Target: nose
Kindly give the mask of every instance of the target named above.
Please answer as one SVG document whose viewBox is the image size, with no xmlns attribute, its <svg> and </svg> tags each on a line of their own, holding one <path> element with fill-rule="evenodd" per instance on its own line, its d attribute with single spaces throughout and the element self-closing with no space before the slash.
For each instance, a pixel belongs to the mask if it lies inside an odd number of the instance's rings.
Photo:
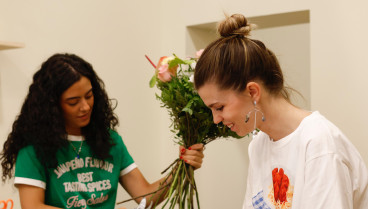
<svg viewBox="0 0 368 209">
<path fill-rule="evenodd" d="M 80 111 L 84 112 L 88 112 L 91 108 L 89 104 L 86 99 L 82 99 L 81 104 Z"/>
<path fill-rule="evenodd" d="M 216 124 L 220 123 L 223 119 L 221 115 L 213 112 L 213 120 L 215 124 Z"/>
</svg>

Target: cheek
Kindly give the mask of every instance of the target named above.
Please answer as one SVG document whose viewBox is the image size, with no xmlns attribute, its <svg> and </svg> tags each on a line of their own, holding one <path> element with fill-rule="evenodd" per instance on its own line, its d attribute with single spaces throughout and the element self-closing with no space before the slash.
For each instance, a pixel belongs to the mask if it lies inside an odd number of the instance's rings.
<svg viewBox="0 0 368 209">
<path fill-rule="evenodd" d="M 244 108 L 240 105 L 235 105 L 231 107 L 231 110 L 229 107 L 229 111 L 226 111 L 226 116 L 237 122 L 241 125 L 244 123 L 245 123 L 246 115 L 245 111 L 244 113 Z"/>
<path fill-rule="evenodd" d="M 92 98 L 88 103 L 92 111 L 94 104 L 94 98 Z"/>
<path fill-rule="evenodd" d="M 63 112 L 64 118 L 69 119 L 67 118 L 72 118 L 75 114 L 76 116 L 76 111 L 77 113 L 76 109 L 77 109 L 76 107 L 72 107 L 67 105 L 63 105 L 65 106 L 62 106 L 62 110 Z"/>
</svg>

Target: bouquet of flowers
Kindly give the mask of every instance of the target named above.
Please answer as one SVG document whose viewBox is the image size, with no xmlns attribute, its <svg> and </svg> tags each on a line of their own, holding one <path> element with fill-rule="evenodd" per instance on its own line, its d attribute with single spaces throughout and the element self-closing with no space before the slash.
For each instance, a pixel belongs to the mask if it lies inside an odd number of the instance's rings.
<svg viewBox="0 0 368 209">
<path fill-rule="evenodd" d="M 176 142 L 186 148 L 190 147 L 191 145 L 201 143 L 205 145 L 219 137 L 231 137 L 240 138 L 227 127 L 222 124 L 214 124 L 211 111 L 204 103 L 198 94 L 194 87 L 193 80 L 193 76 L 195 65 L 203 50 L 199 50 L 194 58 L 181 59 L 175 55 L 168 57 L 161 57 L 157 66 L 146 56 L 155 69 L 155 73 L 149 83 L 151 88 L 155 86 L 162 92 L 160 94 L 156 94 L 156 98 L 160 101 L 163 107 L 167 108 L 172 121 L 171 130 L 175 134 Z M 168 188 L 167 192 L 163 194 L 166 201 L 162 208 L 165 208 L 169 203 L 169 208 L 173 208 L 177 203 L 180 209 L 189 208 L 194 208 L 194 195 L 196 195 L 197 208 L 200 208 L 198 194 L 196 184 L 194 177 L 194 169 L 189 165 L 177 158 L 162 174 L 171 169 L 167 175 L 166 180 L 159 190 L 164 188 Z M 156 208 L 155 204 L 152 208 Z"/>
</svg>

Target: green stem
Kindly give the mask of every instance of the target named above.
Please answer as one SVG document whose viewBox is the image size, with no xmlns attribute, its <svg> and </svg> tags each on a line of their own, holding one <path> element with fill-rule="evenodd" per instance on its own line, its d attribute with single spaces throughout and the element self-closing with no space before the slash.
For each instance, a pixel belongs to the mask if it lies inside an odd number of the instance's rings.
<svg viewBox="0 0 368 209">
<path fill-rule="evenodd" d="M 163 206 L 162 208 L 164 208 L 167 204 L 171 198 L 172 195 L 175 187 L 176 187 L 178 176 L 178 175 L 180 172 L 180 170 L 183 164 L 183 161 L 179 161 L 178 169 L 175 172 L 175 176 L 171 184 L 171 186 L 168 193 L 165 197 L 167 198 L 167 200 Z"/>
<path fill-rule="evenodd" d="M 187 126 L 188 134 L 187 138 L 189 139 L 187 140 L 186 141 L 191 143 L 186 145 L 186 146 L 190 146 L 194 143 L 190 140 L 191 139 L 190 134 L 191 136 L 190 132 L 190 128 L 191 128 L 188 114 L 186 111 Z"/>
<path fill-rule="evenodd" d="M 182 190 L 181 190 L 183 182 L 182 183 L 183 179 L 183 176 L 181 171 L 180 170 L 180 175 L 178 184 L 177 188 L 179 201 L 181 198 L 182 194 Z M 180 203 L 179 205 L 179 209 L 183 209 L 180 207 Z"/>
<path fill-rule="evenodd" d="M 162 187 L 158 187 L 160 188 L 155 191 L 150 193 L 149 193 L 139 196 L 126 200 L 119 202 L 116 203 L 119 204 L 120 204 L 131 201 L 132 200 L 139 199 L 137 198 L 145 197 L 149 195 L 154 194 L 159 191 L 171 185 L 169 184 L 166 185 Z"/>
<path fill-rule="evenodd" d="M 193 201 L 193 194 L 194 196 L 193 192 L 194 188 L 192 187 L 190 187 L 190 194 L 189 198 L 190 198 L 191 207 L 189 208 L 193 209 L 194 208 Z"/>
<path fill-rule="evenodd" d="M 199 196 L 197 189 L 196 182 L 194 178 L 193 177 L 193 181 L 195 186 L 195 191 L 196 195 L 197 205 L 198 209 L 200 209 Z"/>
<path fill-rule="evenodd" d="M 176 170 L 178 170 L 179 164 L 177 163 L 174 167 L 174 169 L 173 167 L 170 173 L 169 173 L 161 184 L 162 184 L 166 183 L 165 187 L 171 186 L 173 182 L 174 181 L 170 181 L 169 184 L 167 181 L 170 176 L 174 176 Z M 164 194 L 164 197 L 167 197 L 167 192 L 162 192 L 157 200 L 154 204 L 154 205 L 153 209 L 155 209 L 158 203 L 158 202 L 162 197 Z M 151 196 L 150 200 L 152 200 L 153 196 Z M 173 161 L 175 162 L 179 161 L 177 160 Z M 170 164 L 173 165 L 173 164 L 174 163 Z"/>
<path fill-rule="evenodd" d="M 170 168 L 176 163 L 179 161 L 179 158 L 178 158 L 172 163 L 163 171 L 162 170 L 161 174 L 167 173 L 165 172 Z"/>
<path fill-rule="evenodd" d="M 194 172 L 193 174 L 189 171 L 194 169 L 189 165 L 188 164 L 189 173 L 186 166 L 184 167 L 186 174 L 187 180 L 190 184 L 192 187 L 196 187 L 195 186 L 192 181 L 192 175 L 194 179 Z"/>
</svg>

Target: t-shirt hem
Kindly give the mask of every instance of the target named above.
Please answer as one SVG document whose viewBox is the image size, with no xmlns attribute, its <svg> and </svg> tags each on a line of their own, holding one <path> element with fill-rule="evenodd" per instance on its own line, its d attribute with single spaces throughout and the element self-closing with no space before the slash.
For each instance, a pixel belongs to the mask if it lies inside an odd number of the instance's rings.
<svg viewBox="0 0 368 209">
<path fill-rule="evenodd" d="M 46 183 L 42 181 L 34 179 L 27 178 L 21 177 L 15 177 L 14 181 L 14 185 L 22 184 L 27 185 L 38 187 L 44 189 L 46 189 Z"/>
<path fill-rule="evenodd" d="M 126 169 L 121 170 L 120 175 L 121 176 L 125 175 L 132 171 L 133 169 L 137 168 L 137 165 L 134 163 L 132 163 L 132 164 L 125 168 Z"/>
</svg>

